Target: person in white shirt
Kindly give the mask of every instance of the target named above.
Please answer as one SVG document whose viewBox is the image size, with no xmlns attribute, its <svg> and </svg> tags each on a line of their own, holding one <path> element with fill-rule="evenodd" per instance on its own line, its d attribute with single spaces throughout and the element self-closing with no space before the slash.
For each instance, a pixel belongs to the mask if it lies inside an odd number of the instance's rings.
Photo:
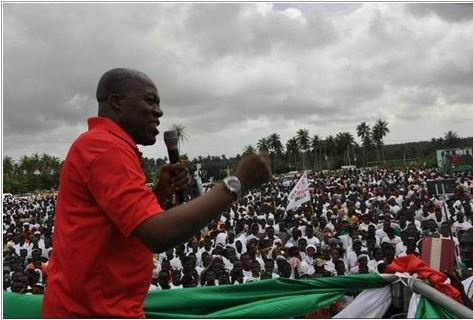
<svg viewBox="0 0 473 320">
<path fill-rule="evenodd" d="M 256 223 L 255 222 L 251 224 L 250 228 L 250 232 L 248 236 L 246 238 L 246 245 L 248 245 L 249 241 L 252 239 L 260 240 L 259 239 L 260 226 Z"/>
<path fill-rule="evenodd" d="M 398 206 L 402 207 L 402 206 L 404 199 L 403 195 L 396 195 L 398 196 L 394 198 L 396 199 L 395 200 L 398 205 Z M 397 192 L 395 193 L 397 194 Z"/>
<path fill-rule="evenodd" d="M 368 255 L 364 254 L 360 254 L 358 257 L 357 262 L 358 262 L 356 266 L 355 266 L 350 270 L 350 274 L 367 273 L 369 273 L 368 260 Z"/>
<path fill-rule="evenodd" d="M 471 223 L 464 221 L 464 215 L 462 212 L 458 212 L 456 216 L 456 221 L 453 223 L 452 228 L 452 232 L 456 235 L 458 235 L 458 232 L 463 230 L 467 230 L 473 227 Z"/>
<path fill-rule="evenodd" d="M 294 227 L 291 230 L 291 234 L 292 234 L 291 238 L 286 242 L 286 247 L 298 246 L 298 239 L 299 239 L 301 235 L 301 231 L 298 228 Z"/>
<path fill-rule="evenodd" d="M 171 289 L 171 287 L 169 283 L 169 277 L 168 273 L 164 271 L 161 271 L 158 273 L 157 280 L 156 290 L 162 290 Z M 151 286 L 150 289 L 151 290 L 152 290 Z"/>
<path fill-rule="evenodd" d="M 305 231 L 305 236 L 302 238 L 305 238 L 307 242 L 308 245 L 320 246 L 320 239 L 313 235 L 313 226 L 309 224 L 308 226 L 307 224 Z"/>
<path fill-rule="evenodd" d="M 415 215 L 413 209 L 408 209 L 407 212 L 407 218 L 406 225 L 413 224 L 414 224 L 417 230 L 420 231 L 422 230 L 422 226 L 420 221 L 416 219 L 415 220 Z"/>
<path fill-rule="evenodd" d="M 384 220 L 382 226 L 382 227 L 377 230 L 376 229 L 375 235 L 381 239 L 382 239 L 387 236 L 386 230 L 387 228 L 391 228 L 391 222 L 388 220 Z"/>
<path fill-rule="evenodd" d="M 310 244 L 306 246 L 306 254 L 304 258 L 302 260 L 300 264 L 300 268 L 299 273 L 300 276 L 307 275 L 311 275 L 315 272 L 313 266 L 316 255 L 317 249 L 315 245 L 311 244 Z"/>
<path fill-rule="evenodd" d="M 362 219 L 362 223 L 359 225 L 358 230 L 362 233 L 360 234 L 365 234 L 368 230 L 368 228 L 370 225 L 376 226 L 371 220 L 371 214 L 369 213 L 365 214 L 364 214 L 361 219 Z"/>
<path fill-rule="evenodd" d="M 279 278 L 279 276 L 276 272 L 275 274 L 275 263 L 273 259 L 266 259 L 265 264 L 264 270 L 265 272 L 268 276 L 268 278 L 273 278 L 271 279 Z"/>
<path fill-rule="evenodd" d="M 227 244 L 227 232 L 225 231 L 223 231 L 218 233 L 215 239 L 215 245 L 221 244 L 223 247 Z"/>
<path fill-rule="evenodd" d="M 422 212 L 420 214 L 416 214 L 415 219 L 421 222 L 421 223 L 427 220 L 435 219 L 435 214 L 433 210 L 433 206 L 424 205 L 422 208 Z"/>
<path fill-rule="evenodd" d="M 260 280 L 261 272 L 261 268 L 260 263 L 256 261 L 252 261 L 250 265 L 251 271 L 252 272 L 248 275 L 244 275 L 243 279 L 243 283 L 247 283 L 254 282 Z"/>
<path fill-rule="evenodd" d="M 199 248 L 196 254 L 197 260 L 197 265 L 201 267 L 203 267 L 202 255 L 204 252 L 210 255 L 212 251 L 213 247 L 212 240 L 210 236 L 205 234 L 203 244 L 204 244 L 203 247 Z"/>
<path fill-rule="evenodd" d="M 390 208 L 390 212 L 395 216 L 397 216 L 398 213 L 401 209 L 401 207 L 397 204 L 394 196 L 391 196 L 388 200 L 388 204 Z"/>
<path fill-rule="evenodd" d="M 358 257 L 361 253 L 362 249 L 362 241 L 358 239 L 354 239 L 356 240 L 353 240 L 352 250 L 349 250 L 351 251 L 347 253 L 348 269 L 346 269 L 350 272 L 354 267 L 358 265 Z"/>
<path fill-rule="evenodd" d="M 378 268 L 378 264 L 383 262 L 384 260 L 384 254 L 382 249 L 380 248 L 375 248 L 373 252 L 373 259 L 369 260 L 367 264 L 369 272 L 372 273 L 379 273 Z"/>
<path fill-rule="evenodd" d="M 381 244 L 386 242 L 393 245 L 394 246 L 402 241 L 400 237 L 395 235 L 394 232 L 394 228 L 390 227 L 386 229 L 385 230 L 385 231 L 387 235 L 381 240 Z"/>
<path fill-rule="evenodd" d="M 333 216 L 329 221 L 325 227 L 326 228 L 327 228 L 332 232 L 334 232 L 335 228 L 334 223 L 335 225 L 336 220 L 336 216 Z"/>
</svg>

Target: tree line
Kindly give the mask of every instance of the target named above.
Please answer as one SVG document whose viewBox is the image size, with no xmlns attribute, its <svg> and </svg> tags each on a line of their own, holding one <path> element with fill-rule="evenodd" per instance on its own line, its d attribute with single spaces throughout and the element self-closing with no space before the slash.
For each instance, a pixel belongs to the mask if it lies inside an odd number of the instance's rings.
<svg viewBox="0 0 473 320">
<path fill-rule="evenodd" d="M 339 132 L 335 136 L 330 135 L 323 139 L 317 134 L 311 135 L 308 129 L 299 129 L 294 137 L 290 138 L 285 144 L 285 148 L 278 133 L 273 133 L 266 137 L 260 138 L 256 144 L 256 148 L 251 145 L 244 146 L 243 154 L 253 153 L 257 151 L 265 151 L 269 153 L 273 162 L 274 171 L 309 169 L 314 170 L 328 170 L 338 168 L 344 165 L 359 165 L 366 166 L 369 160 L 375 159 L 378 161 L 385 160 L 384 145 L 384 137 L 389 133 L 388 122 L 380 119 L 371 128 L 369 124 L 363 122 L 357 126 L 357 135 L 361 140 L 361 144 L 357 143 L 353 135 L 349 132 Z M 373 149 L 376 151 L 374 155 L 372 153 Z"/>
<path fill-rule="evenodd" d="M 333 170 L 345 165 L 368 166 L 378 165 L 403 167 L 408 166 L 421 166 L 436 167 L 436 150 L 441 149 L 469 147 L 473 146 L 473 137 L 461 138 L 453 131 L 449 131 L 442 137 L 425 141 L 385 145 L 384 138 L 389 132 L 388 124 L 385 120 L 379 119 L 372 126 L 364 121 L 355 128 L 360 142 L 355 141 L 355 137 L 350 132 L 341 132 L 323 138 L 316 134 L 311 135 L 309 130 L 304 128 L 299 129 L 293 137 L 283 142 L 278 133 L 273 133 L 256 141 L 255 146 L 249 144 L 243 148 L 242 153 L 232 157 L 228 157 L 224 154 L 217 156 L 199 156 L 191 160 L 185 153 L 180 158 L 187 161 L 192 174 L 196 167 L 200 163 L 204 183 L 212 177 L 217 180 L 222 179 L 235 168 L 243 155 L 259 151 L 267 151 L 272 159 L 273 172 L 277 174 L 284 173 L 295 170 Z M 35 190 L 56 190 L 59 183 L 59 178 L 62 161 L 57 157 L 46 154 L 36 154 L 25 156 L 16 161 L 5 155 L 3 159 L 3 184 L 4 192 L 16 194 L 31 192 Z M 159 168 L 168 161 L 167 157 L 154 159 L 143 157 L 141 163 L 148 182 L 154 182 L 157 177 Z M 185 131 L 185 127 L 181 125 L 176 125 L 180 145 L 189 138 Z"/>
<path fill-rule="evenodd" d="M 6 193 L 21 194 L 34 191 L 35 190 L 50 190 L 57 189 L 62 161 L 57 157 L 45 153 L 41 154 L 36 153 L 30 156 L 25 155 L 17 161 L 8 156 L 3 156 L 3 191 Z"/>
</svg>

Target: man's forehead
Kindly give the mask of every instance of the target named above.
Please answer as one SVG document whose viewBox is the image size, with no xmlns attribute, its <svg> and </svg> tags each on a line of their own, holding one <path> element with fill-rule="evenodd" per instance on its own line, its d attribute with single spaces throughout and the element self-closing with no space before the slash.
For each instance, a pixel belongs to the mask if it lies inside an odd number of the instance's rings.
<svg viewBox="0 0 473 320">
<path fill-rule="evenodd" d="M 130 81 L 129 84 L 130 89 L 142 91 L 143 93 L 148 94 L 158 95 L 158 91 L 156 86 L 151 79 L 146 76 L 142 76 L 144 77 L 135 78 Z"/>
</svg>

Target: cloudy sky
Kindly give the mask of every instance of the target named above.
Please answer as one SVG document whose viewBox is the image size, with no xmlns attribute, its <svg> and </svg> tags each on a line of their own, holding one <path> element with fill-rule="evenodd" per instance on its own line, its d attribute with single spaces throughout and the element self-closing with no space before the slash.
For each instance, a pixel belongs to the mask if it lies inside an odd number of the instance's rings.
<svg viewBox="0 0 473 320">
<path fill-rule="evenodd" d="M 60 4 L 3 4 L 3 153 L 17 159 L 22 155 L 45 152 L 64 158 L 72 141 L 87 128 L 86 119 L 97 114 L 97 105 L 94 99 L 96 83 L 103 72 L 114 67 L 127 67 L 142 70 L 154 80 L 160 93 L 164 115 L 161 124 L 161 132 L 176 124 L 184 124 L 189 139 L 181 147 L 190 157 L 241 153 L 245 145 L 254 144 L 260 138 L 277 131 L 284 143 L 302 127 L 323 138 L 347 130 L 356 136 L 356 127 L 362 120 L 372 124 L 378 117 L 388 121 L 391 132 L 385 139 L 385 143 L 393 143 L 424 140 L 442 136 L 447 130 L 453 130 L 463 137 L 473 135 L 473 4 L 396 4 L 392 3 L 344 4 L 267 4 L 263 3 L 219 4 L 148 3 L 136 4 L 113 3 L 105 4 L 68 3 Z M 161 134 L 156 145 L 142 148 L 146 157 L 163 157 L 166 153 Z"/>
</svg>

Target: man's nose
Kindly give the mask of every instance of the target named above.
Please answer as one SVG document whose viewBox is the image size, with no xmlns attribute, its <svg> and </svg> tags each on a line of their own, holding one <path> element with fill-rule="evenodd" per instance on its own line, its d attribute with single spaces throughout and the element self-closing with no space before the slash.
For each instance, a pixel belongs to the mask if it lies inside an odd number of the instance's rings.
<svg viewBox="0 0 473 320">
<path fill-rule="evenodd" d="M 157 116 L 158 118 L 163 116 L 163 112 L 160 106 L 158 105 L 154 108 L 153 109 L 153 115 Z"/>
</svg>

